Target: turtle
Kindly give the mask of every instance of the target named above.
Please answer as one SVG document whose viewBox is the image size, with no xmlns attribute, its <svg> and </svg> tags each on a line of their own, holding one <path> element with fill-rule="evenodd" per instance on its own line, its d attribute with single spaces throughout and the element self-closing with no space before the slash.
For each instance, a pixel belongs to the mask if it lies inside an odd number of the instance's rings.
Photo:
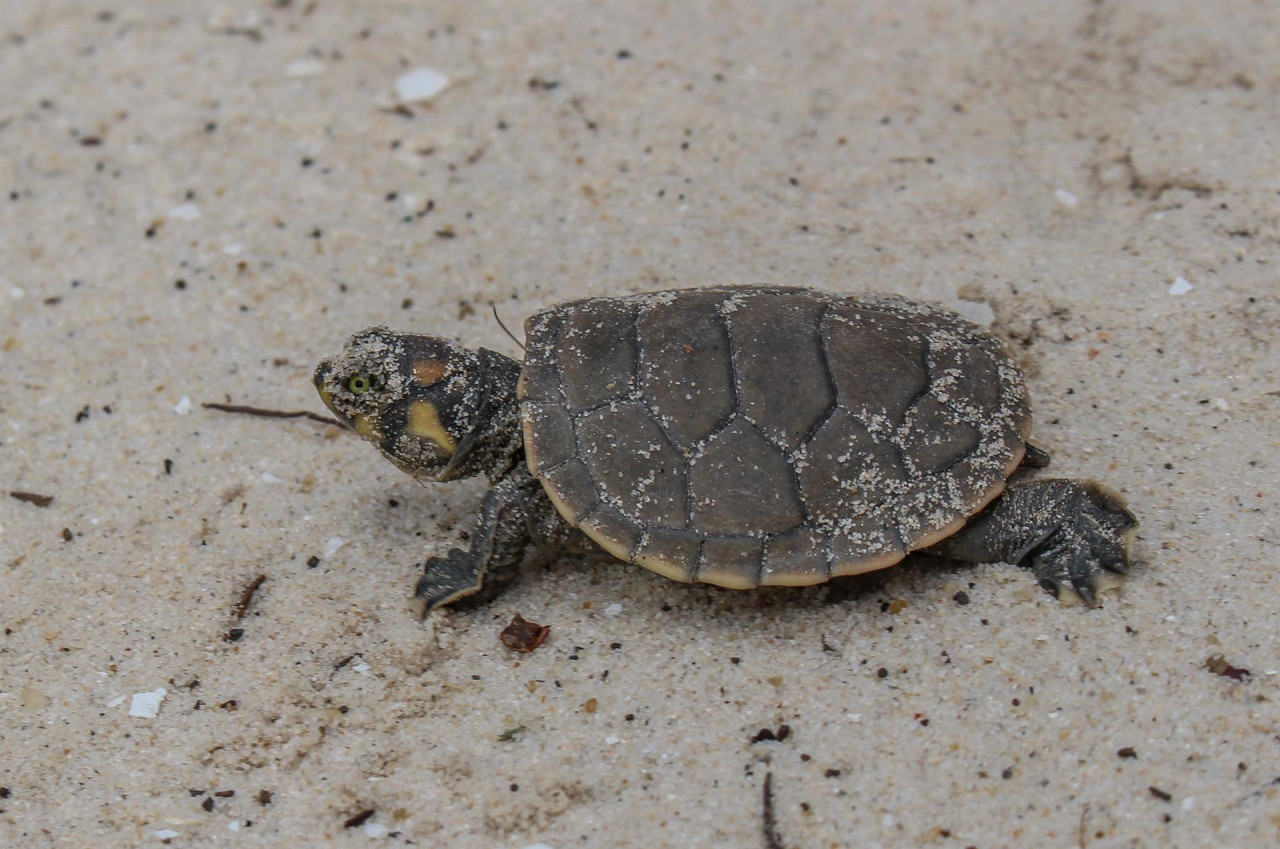
<svg viewBox="0 0 1280 849">
<path fill-rule="evenodd" d="M 765 585 L 804 586 L 892 566 L 915 550 L 972 563 L 1002 562 L 1026 566 L 1051 593 L 1073 592 L 1093 607 L 1102 575 L 1127 573 L 1136 519 L 1121 495 L 1094 480 L 1036 479 L 1021 472 L 1048 466 L 1049 454 L 1032 442 L 1030 400 L 1023 375 L 998 338 L 944 307 L 887 294 L 839 294 L 799 287 L 724 286 L 572 300 L 541 311 L 527 319 L 524 363 L 487 349 L 468 349 L 440 337 L 372 327 L 352 336 L 341 353 L 318 364 L 313 379 L 325 406 L 402 470 L 423 483 L 486 475 L 490 482 L 467 547 L 428 558 L 414 596 L 423 613 L 461 600 L 490 600 L 524 565 L 569 551 L 633 563 L 673 580 L 742 589 Z"/>
</svg>

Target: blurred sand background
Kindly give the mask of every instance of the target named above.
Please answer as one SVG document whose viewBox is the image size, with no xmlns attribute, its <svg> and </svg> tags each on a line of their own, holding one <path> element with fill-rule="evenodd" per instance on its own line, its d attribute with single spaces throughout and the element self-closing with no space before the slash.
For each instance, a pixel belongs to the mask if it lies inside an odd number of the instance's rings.
<svg viewBox="0 0 1280 849">
<path fill-rule="evenodd" d="M 261 845 L 891 847 L 1266 847 L 1280 842 L 1280 595 L 1277 590 L 1280 412 L 1280 5 L 1265 2 L 569 3 L 399 2 L 89 3 L 0 0 L 0 808 L 0 846 Z M 559 561 L 484 608 L 415 619 L 407 603 L 421 560 L 462 540 L 482 492 L 479 484 L 419 487 L 354 438 L 311 422 L 230 416 L 200 407 L 206 401 L 320 412 L 310 366 L 369 323 L 421 329 L 517 355 L 487 304 L 515 330 L 530 312 L 565 298 L 727 282 L 805 284 L 842 292 L 884 290 L 958 306 L 1005 338 L 1030 375 L 1039 439 L 1054 455 L 1054 474 L 1097 477 L 1124 493 L 1142 520 L 1135 573 L 1095 611 L 1058 603 L 1017 568 L 924 561 L 822 588 L 744 593 L 674 584 L 638 568 Z M 549 641 L 530 655 L 504 649 L 497 635 L 515 612 L 552 628 Z M 429 103 L 396 104 L 395 80 L 424 66 L 450 78 Z M 776 825 L 766 829 L 762 788 L 770 773 Z"/>
</svg>

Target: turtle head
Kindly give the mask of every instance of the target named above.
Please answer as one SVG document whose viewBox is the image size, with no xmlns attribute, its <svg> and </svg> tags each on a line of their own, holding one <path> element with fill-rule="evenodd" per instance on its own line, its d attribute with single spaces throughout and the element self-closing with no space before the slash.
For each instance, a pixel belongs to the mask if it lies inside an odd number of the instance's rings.
<svg viewBox="0 0 1280 849">
<path fill-rule="evenodd" d="M 448 480 L 487 470 L 470 461 L 479 435 L 487 431 L 494 413 L 494 376 L 486 365 L 488 352 L 464 349 L 436 336 L 396 333 L 384 327 L 373 327 L 353 336 L 339 355 L 321 361 L 312 377 L 324 403 L 343 423 L 374 445 L 403 471 L 422 481 Z"/>
</svg>

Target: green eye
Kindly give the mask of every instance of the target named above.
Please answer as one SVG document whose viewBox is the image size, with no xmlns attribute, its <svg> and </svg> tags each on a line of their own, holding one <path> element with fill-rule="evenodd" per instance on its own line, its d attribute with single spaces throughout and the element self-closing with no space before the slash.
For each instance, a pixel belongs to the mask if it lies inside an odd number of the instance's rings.
<svg viewBox="0 0 1280 849">
<path fill-rule="evenodd" d="M 369 374 L 355 374 L 350 377 L 348 381 L 348 388 L 353 395 L 361 395 L 373 388 L 373 381 Z"/>
</svg>

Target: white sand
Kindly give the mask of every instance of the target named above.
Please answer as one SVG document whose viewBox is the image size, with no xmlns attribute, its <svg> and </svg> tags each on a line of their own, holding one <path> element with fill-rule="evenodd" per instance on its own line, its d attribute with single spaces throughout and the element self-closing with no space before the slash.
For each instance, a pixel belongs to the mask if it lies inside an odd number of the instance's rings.
<svg viewBox="0 0 1280 849">
<path fill-rule="evenodd" d="M 403 844 L 458 847 L 763 846 L 762 785 L 772 771 L 778 833 L 786 847 L 1275 846 L 1280 839 L 1280 594 L 1277 589 L 1280 410 L 1280 5 L 1254 2 L 730 4 L 474 3 L 55 3 L 7 0 L 0 24 L 0 484 L 53 497 L 50 505 L 0 500 L 0 846 Z M 1098 477 L 1124 493 L 1143 523 L 1135 553 L 1143 564 L 1099 611 L 1058 604 L 1018 568 L 917 562 L 838 587 L 749 593 L 676 585 L 640 569 L 561 561 L 482 609 L 415 620 L 407 603 L 420 561 L 459 542 L 475 510 L 479 484 L 419 488 L 359 441 L 305 421 L 226 416 L 200 407 L 210 401 L 320 411 L 309 368 L 368 323 L 417 328 L 518 354 L 487 312 L 494 300 L 508 325 L 561 298 L 731 281 L 792 283 L 980 304 L 1029 370 L 1040 439 L 1061 475 Z M 421 66 L 452 80 L 430 104 L 394 108 L 395 80 Z M 514 612 L 552 627 L 550 641 L 531 655 L 513 655 L 496 638 Z M 129 716 L 133 694 L 166 692 L 155 718 Z M 1214 653 L 1253 674 L 1240 682 L 1204 668 Z M 239 621 L 235 609 L 255 576 L 266 576 Z M 792 730 L 783 742 L 750 742 L 784 723 Z"/>
</svg>

